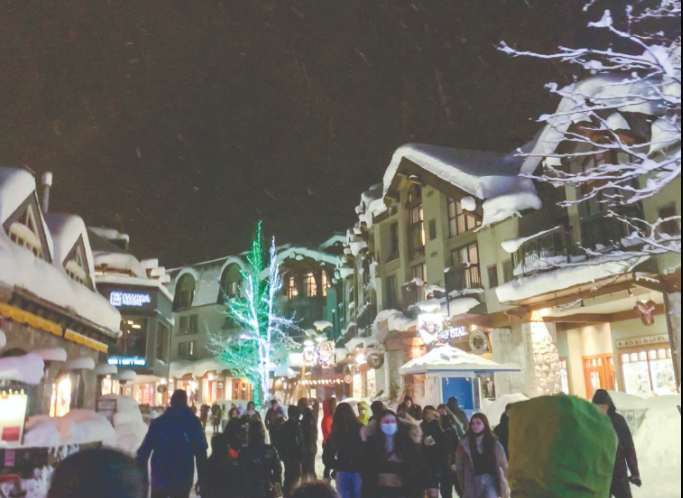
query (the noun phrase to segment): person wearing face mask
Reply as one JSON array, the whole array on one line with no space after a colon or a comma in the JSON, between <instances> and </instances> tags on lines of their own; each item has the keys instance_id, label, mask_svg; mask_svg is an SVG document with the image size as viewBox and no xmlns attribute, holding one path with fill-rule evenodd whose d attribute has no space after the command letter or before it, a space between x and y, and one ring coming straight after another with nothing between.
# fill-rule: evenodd
<instances>
[{"instance_id":1,"label":"person wearing face mask","mask_svg":"<svg viewBox=\"0 0 683 498\"><path fill-rule=\"evenodd\" d=\"M399 424L399 419L394 411L384 411L379 418L378 431L370 436L365 445L361 466L362 490L362 498L423 498L426 490L428 498L438 498L438 487L433 487L433 480L432 471L423 456L417 444L411 438L407 429Z\"/></svg>"},{"instance_id":2,"label":"person wearing face mask","mask_svg":"<svg viewBox=\"0 0 683 498\"><path fill-rule=\"evenodd\" d=\"M509 489L507 479L507 460L504 449L492 431L488 420L485 415L479 413L474 415L470 421L468 432L462 440L456 454L456 470L464 498L509 498Z\"/></svg>"}]
</instances>

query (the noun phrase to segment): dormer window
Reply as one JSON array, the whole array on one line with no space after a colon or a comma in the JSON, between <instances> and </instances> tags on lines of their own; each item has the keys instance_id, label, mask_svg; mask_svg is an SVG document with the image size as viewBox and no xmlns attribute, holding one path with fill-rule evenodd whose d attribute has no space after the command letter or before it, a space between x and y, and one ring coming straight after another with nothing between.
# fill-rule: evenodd
<instances>
[{"instance_id":1,"label":"dormer window","mask_svg":"<svg viewBox=\"0 0 683 498\"><path fill-rule=\"evenodd\" d=\"M37 258L44 259L43 249L38 229L38 225L33 207L30 204L23 213L15 221L10 224L7 234L14 243L30 250Z\"/></svg>"},{"instance_id":2,"label":"dormer window","mask_svg":"<svg viewBox=\"0 0 683 498\"><path fill-rule=\"evenodd\" d=\"M298 296L298 289L296 285L296 280L294 276L291 276L287 279L286 292L288 299L293 299Z\"/></svg>"},{"instance_id":3,"label":"dormer window","mask_svg":"<svg viewBox=\"0 0 683 498\"><path fill-rule=\"evenodd\" d=\"M76 249L72 257L68 259L64 262L64 268L71 279L84 285L88 286L89 279L87 269L87 263L82 245L79 245Z\"/></svg>"}]
</instances>

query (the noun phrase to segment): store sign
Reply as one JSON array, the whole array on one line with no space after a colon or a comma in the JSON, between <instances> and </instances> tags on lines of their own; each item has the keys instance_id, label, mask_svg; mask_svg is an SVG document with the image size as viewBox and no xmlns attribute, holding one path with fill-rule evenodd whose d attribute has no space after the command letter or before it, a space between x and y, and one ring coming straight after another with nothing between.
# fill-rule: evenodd
<instances>
[{"instance_id":1,"label":"store sign","mask_svg":"<svg viewBox=\"0 0 683 498\"><path fill-rule=\"evenodd\" d=\"M109 299L111 305L117 307L143 307L152 302L152 296L148 293L127 292L121 291L111 291Z\"/></svg>"},{"instance_id":2,"label":"store sign","mask_svg":"<svg viewBox=\"0 0 683 498\"><path fill-rule=\"evenodd\" d=\"M0 443L12 445L20 445L22 441L27 408L27 395L23 392L15 392L11 391L0 393Z\"/></svg>"},{"instance_id":3,"label":"store sign","mask_svg":"<svg viewBox=\"0 0 683 498\"><path fill-rule=\"evenodd\" d=\"M467 328L463 326L453 327L449 327L447 321L446 316L440 313L426 313L418 315L417 333L423 340L425 344L429 345L439 343L443 344L455 339L469 336Z\"/></svg>"},{"instance_id":4,"label":"store sign","mask_svg":"<svg viewBox=\"0 0 683 498\"><path fill-rule=\"evenodd\" d=\"M136 357L111 357L107 360L109 365L119 366L124 367L147 367L147 362L146 358Z\"/></svg>"},{"instance_id":5,"label":"store sign","mask_svg":"<svg viewBox=\"0 0 683 498\"><path fill-rule=\"evenodd\" d=\"M670 342L668 336L664 335L656 335L654 336L650 336L633 338L621 340L617 341L617 348L623 348L636 347L657 344L666 343Z\"/></svg>"}]
</instances>

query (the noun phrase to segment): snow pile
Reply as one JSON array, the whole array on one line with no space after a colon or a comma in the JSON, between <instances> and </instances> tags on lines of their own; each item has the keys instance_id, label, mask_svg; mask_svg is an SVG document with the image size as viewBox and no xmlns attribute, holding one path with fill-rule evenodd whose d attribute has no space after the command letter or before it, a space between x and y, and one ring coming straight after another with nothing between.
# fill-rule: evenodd
<instances>
[{"instance_id":1,"label":"snow pile","mask_svg":"<svg viewBox=\"0 0 683 498\"><path fill-rule=\"evenodd\" d=\"M681 472L681 416L677 407L681 405L681 396L664 396L649 399L645 401L647 411L644 419L634 437L640 463L643 468L643 473L654 473L660 470Z\"/></svg>"},{"instance_id":2,"label":"snow pile","mask_svg":"<svg viewBox=\"0 0 683 498\"><path fill-rule=\"evenodd\" d=\"M578 285L595 282L602 279L625 272L647 260L648 256L624 259L624 255L618 255L597 258L584 264L562 268L555 271L551 271L513 280L496 288L496 293L500 302L505 303L519 301L543 294L573 287Z\"/></svg>"},{"instance_id":3,"label":"snow pile","mask_svg":"<svg viewBox=\"0 0 683 498\"><path fill-rule=\"evenodd\" d=\"M68 361L66 364L66 370L95 370L96 365L94 360L91 358L84 357L86 358L80 358Z\"/></svg>"},{"instance_id":4,"label":"snow pile","mask_svg":"<svg viewBox=\"0 0 683 498\"><path fill-rule=\"evenodd\" d=\"M44 361L40 356L34 353L30 353L23 356L0 358L0 380L9 381L14 381L32 385L39 385L44 375Z\"/></svg>"},{"instance_id":5,"label":"snow pile","mask_svg":"<svg viewBox=\"0 0 683 498\"><path fill-rule=\"evenodd\" d=\"M205 376L208 372L220 372L228 368L226 365L217 361L214 357L196 361L172 361L170 367L170 376L176 378L180 378L186 375L192 375L198 378Z\"/></svg>"},{"instance_id":6,"label":"snow pile","mask_svg":"<svg viewBox=\"0 0 683 498\"><path fill-rule=\"evenodd\" d=\"M416 327L417 323L418 322L407 317L400 311L396 310L383 310L376 317L372 327L375 336L379 342L384 342L387 335L391 332L408 332Z\"/></svg>"},{"instance_id":7,"label":"snow pile","mask_svg":"<svg viewBox=\"0 0 683 498\"><path fill-rule=\"evenodd\" d=\"M521 212L527 210L540 210L542 206L542 202L531 185L517 192L509 192L492 198L485 201L483 205L483 214L482 227L487 227L505 220L514 216L521 217Z\"/></svg>"},{"instance_id":8,"label":"snow pile","mask_svg":"<svg viewBox=\"0 0 683 498\"><path fill-rule=\"evenodd\" d=\"M117 410L113 417L113 422L115 435L113 441L109 442L109 446L130 454L134 454L139 448L147 433L148 428L144 421L138 404L132 397L112 395L108 395L101 398L107 400L117 400Z\"/></svg>"},{"instance_id":9,"label":"snow pile","mask_svg":"<svg viewBox=\"0 0 683 498\"><path fill-rule=\"evenodd\" d=\"M67 354L65 349L57 347L55 348L51 348L41 349L33 351L33 353L39 356L46 362L67 362Z\"/></svg>"},{"instance_id":10,"label":"snow pile","mask_svg":"<svg viewBox=\"0 0 683 498\"><path fill-rule=\"evenodd\" d=\"M495 401L491 402L487 400L482 400L482 411L488 418L492 428L496 427L500 422L502 416L505 412L507 405L529 400L529 398L522 394L516 393L517 394L502 395L497 397Z\"/></svg>"},{"instance_id":11,"label":"snow pile","mask_svg":"<svg viewBox=\"0 0 683 498\"><path fill-rule=\"evenodd\" d=\"M402 375L421 374L429 372L459 371L470 372L520 372L519 368L513 365L503 365L476 355L468 353L460 349L445 345L435 348L424 356L412 360L401 367L398 372Z\"/></svg>"},{"instance_id":12,"label":"snow pile","mask_svg":"<svg viewBox=\"0 0 683 498\"><path fill-rule=\"evenodd\" d=\"M526 242L555 231L561 228L561 226L558 226L551 229L540 232L527 237L506 240L501 243L502 248L508 253L512 254L518 251Z\"/></svg>"},{"instance_id":13,"label":"snow pile","mask_svg":"<svg viewBox=\"0 0 683 498\"><path fill-rule=\"evenodd\" d=\"M450 316L453 317L464 314L468 312L472 309L480 305L480 301L474 298L470 297L463 297L465 298L455 299L449 303Z\"/></svg>"},{"instance_id":14,"label":"snow pile","mask_svg":"<svg viewBox=\"0 0 683 498\"><path fill-rule=\"evenodd\" d=\"M51 447L71 445L79 445L97 442L103 442L108 443L114 440L114 429L107 419L102 415L89 410L76 409L63 417L55 418L44 415L39 415L29 418L26 424L26 432L23 445L34 447Z\"/></svg>"}]
</instances>

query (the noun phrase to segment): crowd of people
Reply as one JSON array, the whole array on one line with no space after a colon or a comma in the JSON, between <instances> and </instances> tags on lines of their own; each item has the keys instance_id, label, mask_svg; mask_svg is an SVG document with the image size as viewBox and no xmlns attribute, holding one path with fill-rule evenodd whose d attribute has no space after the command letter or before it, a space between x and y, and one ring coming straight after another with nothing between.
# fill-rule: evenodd
<instances>
[{"instance_id":1,"label":"crowd of people","mask_svg":"<svg viewBox=\"0 0 683 498\"><path fill-rule=\"evenodd\" d=\"M197 494L203 498L451 498L509 498L508 461L510 457L510 406L494 431L485 415L478 413L469 418L452 397L446 405L420 407L408 396L396 411L389 410L379 401L358 404L357 411L351 404L330 399L322 403L324 417L318 421L318 401L305 399L285 409L274 399L263 419L251 403L243 413L235 407L231 409L223 432L217 431L211 440L212 452L208 459L204 424L188 406L186 393L177 390L166 413L151 422L148 434L138 452L136 465L114 452L92 454L80 453L66 460L56 472L49 498L141 498L148 495L135 492L151 484L151 498L189 498L196 480ZM620 442L610 494L617 498L630 498L630 483L641 485L632 437L624 419L618 415L608 393L600 390L593 401L611 419ZM319 433L322 437L324 472L319 482L315 466ZM99 494L92 492L110 479L115 481L116 494ZM102 461L112 459L111 469L103 470ZM151 457L151 478L148 483L147 470ZM79 495L78 489L90 490Z\"/></svg>"}]
</instances>

